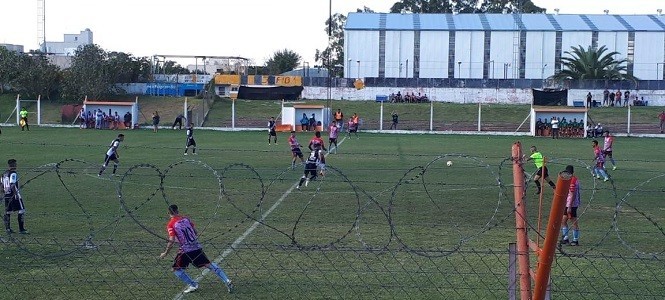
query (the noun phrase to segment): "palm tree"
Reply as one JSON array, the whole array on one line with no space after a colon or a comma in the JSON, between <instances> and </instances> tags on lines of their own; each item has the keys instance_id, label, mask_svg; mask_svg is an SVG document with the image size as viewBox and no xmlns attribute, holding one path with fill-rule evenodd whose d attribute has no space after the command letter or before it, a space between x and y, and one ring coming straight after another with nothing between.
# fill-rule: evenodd
<instances>
[{"instance_id":1,"label":"palm tree","mask_svg":"<svg viewBox=\"0 0 665 300\"><path fill-rule=\"evenodd\" d=\"M605 45L595 49L590 46L585 50L580 44L578 47L572 47L572 51L566 51L567 57L560 58L564 68L549 78L560 83L565 80L605 79L606 80L629 80L634 81L639 80L627 71L627 65L629 62L626 58L618 60L613 57L621 54L615 51L606 53L608 50Z\"/></svg>"}]
</instances>

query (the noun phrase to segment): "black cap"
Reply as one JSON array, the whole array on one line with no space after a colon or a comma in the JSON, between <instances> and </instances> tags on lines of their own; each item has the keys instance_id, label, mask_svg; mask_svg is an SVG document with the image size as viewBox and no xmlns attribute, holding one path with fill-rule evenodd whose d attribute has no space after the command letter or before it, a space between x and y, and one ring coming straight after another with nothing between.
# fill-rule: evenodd
<instances>
[{"instance_id":1,"label":"black cap","mask_svg":"<svg viewBox=\"0 0 665 300\"><path fill-rule=\"evenodd\" d=\"M574 167L571 165L567 165L565 169L565 171L571 174L574 174Z\"/></svg>"},{"instance_id":2,"label":"black cap","mask_svg":"<svg viewBox=\"0 0 665 300\"><path fill-rule=\"evenodd\" d=\"M179 213L178 206L174 204L173 204L168 207L168 209L169 213L174 215Z\"/></svg>"}]
</instances>

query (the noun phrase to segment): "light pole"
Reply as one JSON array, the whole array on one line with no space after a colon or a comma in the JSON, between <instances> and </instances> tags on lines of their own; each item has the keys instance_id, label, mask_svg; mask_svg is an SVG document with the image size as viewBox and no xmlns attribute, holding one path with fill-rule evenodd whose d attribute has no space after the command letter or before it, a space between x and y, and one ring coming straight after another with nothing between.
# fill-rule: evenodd
<instances>
[{"instance_id":1,"label":"light pole","mask_svg":"<svg viewBox=\"0 0 665 300\"><path fill-rule=\"evenodd\" d=\"M512 66L511 65L511 63L504 63L504 79L507 79L508 71L508 67Z\"/></svg>"},{"instance_id":2,"label":"light pole","mask_svg":"<svg viewBox=\"0 0 665 300\"><path fill-rule=\"evenodd\" d=\"M401 77L401 76L403 64L401 61L399 64L399 75L398 77L402 78Z\"/></svg>"},{"instance_id":3,"label":"light pole","mask_svg":"<svg viewBox=\"0 0 665 300\"><path fill-rule=\"evenodd\" d=\"M541 69L541 80L544 80L544 71L547 66L547 64L543 64L542 68Z\"/></svg>"},{"instance_id":4,"label":"light pole","mask_svg":"<svg viewBox=\"0 0 665 300\"><path fill-rule=\"evenodd\" d=\"M406 59L406 66L405 70L406 74L405 78L408 78L409 65L409 61L410 60Z\"/></svg>"},{"instance_id":5,"label":"light pole","mask_svg":"<svg viewBox=\"0 0 665 300\"><path fill-rule=\"evenodd\" d=\"M308 77L309 63L310 62L304 62L303 65L303 77Z\"/></svg>"},{"instance_id":6,"label":"light pole","mask_svg":"<svg viewBox=\"0 0 665 300\"><path fill-rule=\"evenodd\" d=\"M360 79L360 60L357 60L358 67L357 74L357 78Z\"/></svg>"},{"instance_id":7,"label":"light pole","mask_svg":"<svg viewBox=\"0 0 665 300\"><path fill-rule=\"evenodd\" d=\"M489 65L490 68L491 66L491 74L490 72L491 76L490 79L494 79L494 60L490 60L492 61L489 61L488 65Z\"/></svg>"},{"instance_id":8,"label":"light pole","mask_svg":"<svg viewBox=\"0 0 665 300\"><path fill-rule=\"evenodd\" d=\"M460 61L457 62L458 66L458 74L457 78L461 78L461 66L462 62Z\"/></svg>"},{"instance_id":9,"label":"light pole","mask_svg":"<svg viewBox=\"0 0 665 300\"><path fill-rule=\"evenodd\" d=\"M351 78L351 67L352 59L348 59L348 63L346 67L347 72L345 73L347 73L346 78Z\"/></svg>"}]
</instances>

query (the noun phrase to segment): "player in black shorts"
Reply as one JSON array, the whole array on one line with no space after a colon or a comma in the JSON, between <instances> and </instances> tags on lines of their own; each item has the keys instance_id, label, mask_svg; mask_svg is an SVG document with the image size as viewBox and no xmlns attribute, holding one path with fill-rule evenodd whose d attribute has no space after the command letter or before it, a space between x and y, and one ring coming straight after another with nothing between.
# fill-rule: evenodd
<instances>
[{"instance_id":1,"label":"player in black shorts","mask_svg":"<svg viewBox=\"0 0 665 300\"><path fill-rule=\"evenodd\" d=\"M320 161L319 156L320 158L320 150L315 150L311 152L311 153L305 164L304 173L299 182L297 188L299 191L304 182L306 187L310 181L316 180L317 176L317 168Z\"/></svg>"},{"instance_id":2,"label":"player in black shorts","mask_svg":"<svg viewBox=\"0 0 665 300\"><path fill-rule=\"evenodd\" d=\"M4 192L5 214L3 218L7 234L13 233L10 224L10 219L11 213L16 212L18 216L19 233L24 234L28 233L24 226L24 217L25 209L22 197L21 197L19 189L19 177L16 171L17 165L17 161L14 159L8 159L8 170L3 173L1 178L2 186Z\"/></svg>"},{"instance_id":3,"label":"player in black shorts","mask_svg":"<svg viewBox=\"0 0 665 300\"><path fill-rule=\"evenodd\" d=\"M193 147L192 152L193 155L196 155L196 142L194 138L193 137L193 123L189 123L186 132L187 139L186 142L186 146L185 150L184 155L188 155L188 150L190 146Z\"/></svg>"},{"instance_id":4,"label":"player in black shorts","mask_svg":"<svg viewBox=\"0 0 665 300\"><path fill-rule=\"evenodd\" d=\"M271 143L271 137L273 137L275 145L277 145L276 126L276 122L274 117L271 117L268 124L268 138L269 146Z\"/></svg>"}]
</instances>

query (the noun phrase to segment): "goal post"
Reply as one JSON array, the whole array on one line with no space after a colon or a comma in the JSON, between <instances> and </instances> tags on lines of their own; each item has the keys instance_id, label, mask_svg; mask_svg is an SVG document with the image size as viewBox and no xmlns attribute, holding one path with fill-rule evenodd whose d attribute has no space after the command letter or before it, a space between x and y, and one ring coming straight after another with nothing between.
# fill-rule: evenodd
<instances>
[{"instance_id":1,"label":"goal post","mask_svg":"<svg viewBox=\"0 0 665 300\"><path fill-rule=\"evenodd\" d=\"M37 99L22 99L19 93L16 98L16 105L14 109L7 120L8 121L12 114L16 113L16 124L20 126L20 113L21 109L25 107L28 112L28 120L30 120L30 115L36 115L36 124L41 126L41 95L38 96Z\"/></svg>"}]
</instances>

